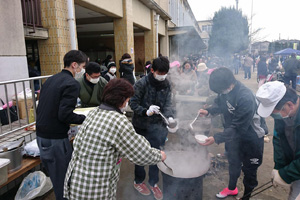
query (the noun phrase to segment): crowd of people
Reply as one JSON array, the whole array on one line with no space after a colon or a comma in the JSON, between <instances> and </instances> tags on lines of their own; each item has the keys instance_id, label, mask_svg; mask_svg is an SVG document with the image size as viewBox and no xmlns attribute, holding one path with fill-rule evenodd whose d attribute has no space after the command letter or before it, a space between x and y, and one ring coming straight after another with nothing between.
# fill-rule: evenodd
<instances>
[{"instance_id":1,"label":"crowd of people","mask_svg":"<svg viewBox=\"0 0 300 200\"><path fill-rule=\"evenodd\" d=\"M216 195L219 199L238 194L237 181L242 171L244 175L243 183L244 189L243 200L250 199L253 190L258 185L257 172L263 161L264 137L269 132L264 117L272 116L275 122L274 141L274 160L275 164L272 174L272 181L274 186L281 185L291 187L289 200L296 199L300 192L300 149L299 122L300 118L299 105L299 98L295 90L278 81L262 83L255 95L243 84L235 78L231 68L224 67L220 59L194 55L186 56L181 60L175 59L170 63L167 57L161 56L145 63L145 75L136 81L133 62L129 54L125 53L119 62L119 70L121 78L116 77L117 66L110 55L100 64L96 62L88 62L88 57L82 52L78 50L73 50L64 55L64 69L59 73L49 78L42 86L37 112L36 131L41 160L48 173L53 184L56 199L116 199L116 193L122 158L126 158L135 164L133 186L141 195L148 195L153 194L155 199L163 199L163 194L158 184L159 180L159 170L156 164L166 159L167 155L161 150L165 144L168 133L177 131L166 126L166 122L158 114L163 114L170 124L177 122L173 102L175 95L202 95L207 96L212 92L217 94L213 104L204 108L198 108L201 117L208 117L220 114L224 116L223 131L208 137L202 145L207 146L216 143L225 143L225 149L229 165L229 185ZM70 124L81 124L80 130L76 136L72 147L68 139L68 132ZM85 116L73 113L79 97L82 107L96 107ZM127 118L123 112L129 105L133 112L132 123ZM251 78L251 65L255 61L251 58L245 62L245 68L250 66L250 71L246 69L247 78ZM257 67L265 66L266 60L262 55L257 63ZM282 66L288 71L290 63L294 63L288 59ZM148 175L148 184L145 183L146 174L145 166L149 166ZM295 76L286 72L286 77ZM233 59L234 64L239 63Z\"/></svg>"}]
</instances>

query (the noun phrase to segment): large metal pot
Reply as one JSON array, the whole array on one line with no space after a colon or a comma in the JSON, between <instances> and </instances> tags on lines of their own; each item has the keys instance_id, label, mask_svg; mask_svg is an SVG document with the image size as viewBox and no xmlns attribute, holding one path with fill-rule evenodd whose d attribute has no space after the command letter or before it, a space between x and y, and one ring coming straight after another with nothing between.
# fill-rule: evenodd
<instances>
[{"instance_id":1,"label":"large metal pot","mask_svg":"<svg viewBox=\"0 0 300 200\"><path fill-rule=\"evenodd\" d=\"M166 151L167 158L165 161L168 166L173 169L173 174L170 174L165 165L161 163L158 164L158 168L162 171L163 183L164 199L180 200L187 199L193 199L202 200L203 176L209 169L211 160L205 147L201 147L198 151Z\"/></svg>"},{"instance_id":2,"label":"large metal pot","mask_svg":"<svg viewBox=\"0 0 300 200\"><path fill-rule=\"evenodd\" d=\"M158 163L157 167L161 170L163 178L163 185L164 199L177 200L191 200L195 199L200 200L202 199L203 177L209 169L211 164L211 159L208 153L207 147L201 145L197 143L194 137L195 132L191 131L187 129L180 128L175 134L167 136L171 139L165 144L165 152L167 156L165 162L171 169L172 167L173 174L170 174L166 167L163 163ZM199 128L196 134L199 134L200 130Z\"/></svg>"},{"instance_id":3,"label":"large metal pot","mask_svg":"<svg viewBox=\"0 0 300 200\"><path fill-rule=\"evenodd\" d=\"M0 154L0 158L5 158L10 159L10 164L8 166L9 173L16 171L21 168L22 164L22 156L23 146L19 147L9 150L5 152L1 152Z\"/></svg>"}]
</instances>

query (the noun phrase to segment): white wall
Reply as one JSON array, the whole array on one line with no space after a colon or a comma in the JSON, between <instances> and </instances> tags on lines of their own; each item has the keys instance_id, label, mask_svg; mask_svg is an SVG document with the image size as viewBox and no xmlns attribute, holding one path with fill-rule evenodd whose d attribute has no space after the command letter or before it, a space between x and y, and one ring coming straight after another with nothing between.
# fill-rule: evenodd
<instances>
[{"instance_id":1,"label":"white wall","mask_svg":"<svg viewBox=\"0 0 300 200\"><path fill-rule=\"evenodd\" d=\"M27 61L26 54L24 33L22 17L21 0L11 0L9 1L0 1L0 25L1 29L0 34L0 81L14 80L19 79L28 78ZM0 85L0 98L4 99L4 87ZM14 89L10 86L8 88L8 92L9 98L14 93ZM19 87L18 91L21 91L23 88Z\"/></svg>"}]
</instances>

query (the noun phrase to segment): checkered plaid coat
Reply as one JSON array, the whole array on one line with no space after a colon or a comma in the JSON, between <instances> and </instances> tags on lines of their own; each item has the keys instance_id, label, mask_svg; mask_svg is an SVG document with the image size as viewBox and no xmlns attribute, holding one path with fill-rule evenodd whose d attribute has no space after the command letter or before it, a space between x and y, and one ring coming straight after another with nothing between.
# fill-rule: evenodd
<instances>
[{"instance_id":1,"label":"checkered plaid coat","mask_svg":"<svg viewBox=\"0 0 300 200\"><path fill-rule=\"evenodd\" d=\"M151 147L148 141L143 137L137 134L132 125L124 115L116 111L103 110L98 107L91 111L83 123L74 141L74 151L66 175L64 187L64 197L74 200L93 199L116 199L116 195L117 183L119 179L120 167L120 161L121 157L125 157L134 163L140 165L153 165L158 163L161 159L160 150Z\"/></svg>"}]
</instances>

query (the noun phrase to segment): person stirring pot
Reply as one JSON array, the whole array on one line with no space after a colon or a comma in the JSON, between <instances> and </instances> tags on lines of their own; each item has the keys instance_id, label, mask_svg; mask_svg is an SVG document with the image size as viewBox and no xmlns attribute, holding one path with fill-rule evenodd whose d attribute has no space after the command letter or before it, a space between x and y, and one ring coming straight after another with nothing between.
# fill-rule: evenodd
<instances>
[{"instance_id":1,"label":"person stirring pot","mask_svg":"<svg viewBox=\"0 0 300 200\"><path fill-rule=\"evenodd\" d=\"M72 200L83 199L116 199L117 181L118 183L120 172L121 158L125 157L135 164L142 165L154 165L161 161L165 161L166 157L164 152L150 146L150 143L142 136L136 133L132 125L122 111L127 107L129 99L134 93L132 85L124 79L113 79L105 86L102 99L100 106L89 112L80 130L76 136L74 142L74 151L66 175L64 186L64 197Z\"/></svg>"}]
</instances>

